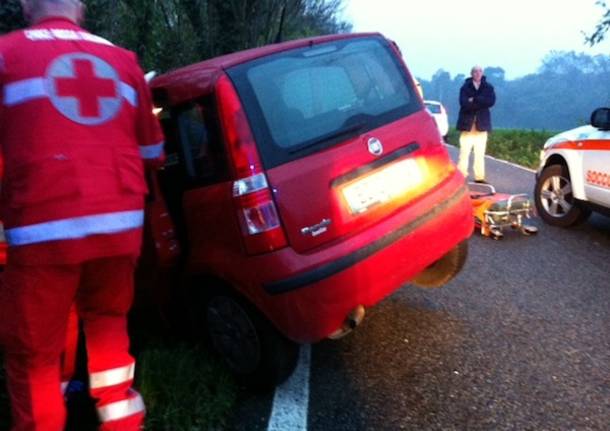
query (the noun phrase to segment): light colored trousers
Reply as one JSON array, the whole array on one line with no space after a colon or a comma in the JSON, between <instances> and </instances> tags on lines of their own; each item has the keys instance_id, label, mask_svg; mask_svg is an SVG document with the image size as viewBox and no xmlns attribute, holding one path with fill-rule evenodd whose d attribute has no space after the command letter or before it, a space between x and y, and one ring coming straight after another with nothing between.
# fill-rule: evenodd
<instances>
[{"instance_id":1,"label":"light colored trousers","mask_svg":"<svg viewBox=\"0 0 610 431\"><path fill-rule=\"evenodd\" d=\"M460 135L460 151L458 163L458 168L466 178L468 175L470 154L474 149L474 162L473 167L475 180L485 180L485 156L488 133L489 132L473 130L471 131L463 131Z\"/></svg>"}]
</instances>

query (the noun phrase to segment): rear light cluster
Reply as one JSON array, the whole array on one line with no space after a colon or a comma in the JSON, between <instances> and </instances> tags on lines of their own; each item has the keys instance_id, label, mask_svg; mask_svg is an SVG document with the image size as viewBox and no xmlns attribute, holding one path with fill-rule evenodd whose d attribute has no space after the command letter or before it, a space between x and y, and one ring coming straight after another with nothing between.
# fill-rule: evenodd
<instances>
[{"instance_id":1,"label":"rear light cluster","mask_svg":"<svg viewBox=\"0 0 610 431\"><path fill-rule=\"evenodd\" d=\"M233 183L233 195L247 253L258 254L272 251L285 247L287 242L266 176L265 176L256 145L236 91L227 76L223 75L216 84L216 92L224 135L234 167L237 179Z\"/></svg>"},{"instance_id":2,"label":"rear light cluster","mask_svg":"<svg viewBox=\"0 0 610 431\"><path fill-rule=\"evenodd\" d=\"M281 227L278 214L270 192L266 178L264 174L256 174L256 175L233 182L233 197L238 199L242 204L241 208L243 215L244 229L249 235L254 235L269 231Z\"/></svg>"}]
</instances>

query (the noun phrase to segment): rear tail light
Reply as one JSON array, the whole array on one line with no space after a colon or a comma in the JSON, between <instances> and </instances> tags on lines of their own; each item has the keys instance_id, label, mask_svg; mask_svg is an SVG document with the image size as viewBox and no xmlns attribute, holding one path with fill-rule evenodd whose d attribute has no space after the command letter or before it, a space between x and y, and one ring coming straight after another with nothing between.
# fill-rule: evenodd
<instances>
[{"instance_id":1,"label":"rear tail light","mask_svg":"<svg viewBox=\"0 0 610 431\"><path fill-rule=\"evenodd\" d=\"M253 235L269 231L280 227L279 217L272 201L268 201L259 205L243 209L243 215L247 230L249 234Z\"/></svg>"},{"instance_id":2,"label":"rear tail light","mask_svg":"<svg viewBox=\"0 0 610 431\"><path fill-rule=\"evenodd\" d=\"M285 247L287 242L273 197L265 175L251 130L237 94L227 75L222 75L216 85L216 92L223 131L235 172L237 180L234 181L232 194L235 202L246 250L249 254L258 254L272 251Z\"/></svg>"}]
</instances>

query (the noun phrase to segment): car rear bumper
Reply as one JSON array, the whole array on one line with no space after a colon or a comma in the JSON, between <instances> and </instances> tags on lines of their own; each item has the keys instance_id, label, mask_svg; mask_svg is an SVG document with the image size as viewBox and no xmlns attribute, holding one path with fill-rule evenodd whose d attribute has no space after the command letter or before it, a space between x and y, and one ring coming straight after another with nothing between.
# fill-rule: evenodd
<instances>
[{"instance_id":1,"label":"car rear bumper","mask_svg":"<svg viewBox=\"0 0 610 431\"><path fill-rule=\"evenodd\" d=\"M293 291L321 281L360 263L374 254L391 246L450 209L460 202L463 198L464 191L459 189L450 198L438 204L431 210L410 221L399 228L383 236L364 247L347 254L333 261L315 268L307 272L301 273L289 278L264 284L263 287L267 293L272 295L285 293Z\"/></svg>"},{"instance_id":2,"label":"car rear bumper","mask_svg":"<svg viewBox=\"0 0 610 431\"><path fill-rule=\"evenodd\" d=\"M342 325L347 315L360 305L367 307L374 305L396 290L470 236L473 230L472 206L462 177L456 173L441 186L413 206L372 228L367 237L376 239L357 247L350 247L349 240L321 252L336 257L301 271L294 271L296 267L303 266L318 258L317 254L293 256L290 248L259 259L258 274L278 273L278 269L290 267L291 275L269 281L261 280L258 294L250 295L261 309L287 337L299 342L315 342L327 337Z\"/></svg>"}]
</instances>

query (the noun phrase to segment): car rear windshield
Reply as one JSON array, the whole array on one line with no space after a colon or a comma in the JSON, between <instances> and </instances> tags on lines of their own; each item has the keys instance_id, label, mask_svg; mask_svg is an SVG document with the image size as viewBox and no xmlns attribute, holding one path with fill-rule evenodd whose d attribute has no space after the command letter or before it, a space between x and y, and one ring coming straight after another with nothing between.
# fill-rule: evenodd
<instances>
[{"instance_id":1,"label":"car rear windshield","mask_svg":"<svg viewBox=\"0 0 610 431\"><path fill-rule=\"evenodd\" d=\"M265 164L269 168L327 148L349 138L399 119L420 110L422 106L404 69L386 40L376 36L336 41L283 52L231 68L228 72L240 95Z\"/></svg>"}]
</instances>

